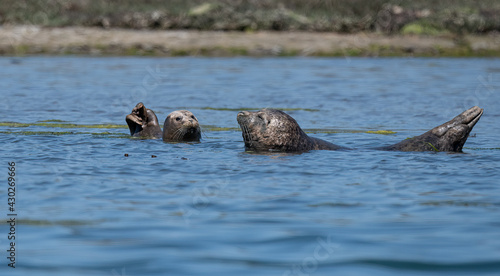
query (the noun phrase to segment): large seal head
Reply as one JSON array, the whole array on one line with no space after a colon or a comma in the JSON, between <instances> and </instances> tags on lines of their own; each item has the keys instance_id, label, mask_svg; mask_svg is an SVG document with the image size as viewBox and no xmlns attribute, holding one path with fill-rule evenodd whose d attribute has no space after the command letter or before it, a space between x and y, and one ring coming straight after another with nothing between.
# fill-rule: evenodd
<instances>
[{"instance_id":1,"label":"large seal head","mask_svg":"<svg viewBox=\"0 0 500 276\"><path fill-rule=\"evenodd\" d=\"M238 113L237 120L242 130L242 134L246 149L250 151L266 151L289 152L296 152L314 150L336 150L344 148L316 138L310 137L304 132L293 118L284 112L276 109L263 109L256 112L243 111Z\"/></svg>"},{"instance_id":2,"label":"large seal head","mask_svg":"<svg viewBox=\"0 0 500 276\"><path fill-rule=\"evenodd\" d=\"M409 151L433 151L456 152L462 152L462 149L471 131L483 114L483 109L475 106L463 112L451 120L430 130L422 135L411 138L390 146L382 148L380 148L386 150Z\"/></svg>"},{"instance_id":3,"label":"large seal head","mask_svg":"<svg viewBox=\"0 0 500 276\"><path fill-rule=\"evenodd\" d=\"M142 102L140 102L135 106L130 114L126 116L126 121L128 125L130 132L131 136L135 137L146 138L154 138L152 139L160 138L162 134L161 128L160 128L157 117L153 111L146 108Z\"/></svg>"},{"instance_id":4,"label":"large seal head","mask_svg":"<svg viewBox=\"0 0 500 276\"><path fill-rule=\"evenodd\" d=\"M201 138L201 131L198 120L190 111L184 110L178 110L170 113L165 120L163 130L163 141L168 142L199 142Z\"/></svg>"}]
</instances>

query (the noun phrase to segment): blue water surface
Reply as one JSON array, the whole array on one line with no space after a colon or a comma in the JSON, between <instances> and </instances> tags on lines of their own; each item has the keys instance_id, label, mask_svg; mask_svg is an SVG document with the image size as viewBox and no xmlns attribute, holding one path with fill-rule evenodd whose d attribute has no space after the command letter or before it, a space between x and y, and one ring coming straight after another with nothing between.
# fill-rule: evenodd
<instances>
[{"instance_id":1,"label":"blue water surface","mask_svg":"<svg viewBox=\"0 0 500 276\"><path fill-rule=\"evenodd\" d=\"M0 58L1 125L0 130L1 153L0 212L3 218L0 227L0 275L358 275L500 275L500 59L348 58L243 58L24 57L20 58ZM255 154L246 152L236 118L238 110L253 110L265 107L286 109L310 135L356 149L352 151L313 151L301 154ZM205 130L202 143L170 144L157 140L129 139L124 118L140 101L155 111L161 123L172 110L188 109L196 115ZM391 144L422 133L448 120L475 104L485 109L484 114L465 145L464 154L377 151L370 148ZM8 162L16 162L16 269L8 268ZM390 130L397 133L390 135L369 134L369 130ZM91 126L99 124L120 125L116 128ZM67 124L63 127L50 127L49 123Z\"/></svg>"}]
</instances>

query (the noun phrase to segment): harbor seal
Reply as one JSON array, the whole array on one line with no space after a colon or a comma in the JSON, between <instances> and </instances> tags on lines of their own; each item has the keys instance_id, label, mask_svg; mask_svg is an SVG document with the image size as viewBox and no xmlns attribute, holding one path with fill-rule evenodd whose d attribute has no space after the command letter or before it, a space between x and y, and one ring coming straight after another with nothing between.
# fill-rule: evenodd
<instances>
[{"instance_id":1,"label":"harbor seal","mask_svg":"<svg viewBox=\"0 0 500 276\"><path fill-rule=\"evenodd\" d=\"M242 134L246 150L251 151L259 151L300 152L312 150L330 150L349 149L317 138L310 137L304 132L293 118L282 111L273 109L263 109L256 112L243 111L238 113L237 120L242 130ZM463 112L447 123L440 125L421 135L416 137L404 140L396 144L389 146L376 148L380 150L399 151L432 151L461 152L470 132L483 114L483 109L476 106Z\"/></svg>"},{"instance_id":2,"label":"harbor seal","mask_svg":"<svg viewBox=\"0 0 500 276\"><path fill-rule=\"evenodd\" d=\"M242 134L246 150L251 151L266 151L289 152L297 152L313 150L331 150L348 149L341 146L336 145L326 141L308 136L291 116L280 110L272 109L263 109L256 112L242 111L237 114L237 120L242 130Z\"/></svg>"},{"instance_id":3,"label":"harbor seal","mask_svg":"<svg viewBox=\"0 0 500 276\"><path fill-rule=\"evenodd\" d=\"M434 128L419 136L404 140L394 145L378 148L383 150L406 151L432 151L455 152L462 152L462 149L471 131L483 114L483 109L475 106L458 115L451 120L441 125Z\"/></svg>"},{"instance_id":4,"label":"harbor seal","mask_svg":"<svg viewBox=\"0 0 500 276\"><path fill-rule=\"evenodd\" d=\"M199 142L201 138L201 131L198 120L190 111L184 110L178 110L170 113L167 117L164 122L163 131L163 142Z\"/></svg>"},{"instance_id":5,"label":"harbor seal","mask_svg":"<svg viewBox=\"0 0 500 276\"><path fill-rule=\"evenodd\" d=\"M162 131L159 125L157 117L153 111L146 108L142 102L140 102L135 106L130 114L126 116L126 120L132 137L148 138L155 139L162 137Z\"/></svg>"}]
</instances>

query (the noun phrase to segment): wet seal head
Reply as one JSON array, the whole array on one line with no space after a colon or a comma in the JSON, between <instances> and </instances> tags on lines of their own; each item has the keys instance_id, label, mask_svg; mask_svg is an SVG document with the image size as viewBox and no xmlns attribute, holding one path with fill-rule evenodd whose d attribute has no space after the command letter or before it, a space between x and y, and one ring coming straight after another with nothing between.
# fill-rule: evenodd
<instances>
[{"instance_id":1,"label":"wet seal head","mask_svg":"<svg viewBox=\"0 0 500 276\"><path fill-rule=\"evenodd\" d=\"M432 151L455 152L462 152L462 149L470 133L483 114L483 109L475 106L463 112L451 120L430 130L422 135L411 138L390 146L381 148L380 149L386 150L409 151Z\"/></svg>"},{"instance_id":2,"label":"wet seal head","mask_svg":"<svg viewBox=\"0 0 500 276\"><path fill-rule=\"evenodd\" d=\"M244 142L247 149L258 151L286 151L296 147L301 137L305 135L295 120L287 114L279 110L269 109L263 109L257 112L242 111L238 113L237 120L241 128Z\"/></svg>"},{"instance_id":3,"label":"wet seal head","mask_svg":"<svg viewBox=\"0 0 500 276\"><path fill-rule=\"evenodd\" d=\"M131 136L135 137L144 138L156 139L161 137L162 131L159 125L157 117L153 111L146 108L144 104L140 102L133 108L130 114L126 116L126 121L130 131Z\"/></svg>"},{"instance_id":4,"label":"wet seal head","mask_svg":"<svg viewBox=\"0 0 500 276\"><path fill-rule=\"evenodd\" d=\"M190 111L186 110L178 110L170 113L165 120L164 124L163 133L163 141L168 142L199 142L201 138L201 131L199 123L197 118Z\"/></svg>"},{"instance_id":5,"label":"wet seal head","mask_svg":"<svg viewBox=\"0 0 500 276\"><path fill-rule=\"evenodd\" d=\"M335 150L344 148L316 138L310 137L303 131L295 120L291 116L280 110L272 109L263 109L256 112L243 111L238 113L237 120L242 130L242 134L246 149L250 151L266 151L289 152L316 150Z\"/></svg>"}]
</instances>

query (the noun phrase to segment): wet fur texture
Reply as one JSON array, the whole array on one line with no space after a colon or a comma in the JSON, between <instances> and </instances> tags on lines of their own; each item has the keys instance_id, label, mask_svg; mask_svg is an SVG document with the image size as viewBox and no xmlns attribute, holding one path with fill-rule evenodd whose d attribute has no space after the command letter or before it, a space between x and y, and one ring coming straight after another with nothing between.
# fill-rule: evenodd
<instances>
[{"instance_id":1,"label":"wet fur texture","mask_svg":"<svg viewBox=\"0 0 500 276\"><path fill-rule=\"evenodd\" d=\"M320 139L310 137L303 131L295 120L283 111L272 109L263 109L256 112L243 111L237 114L237 120L242 130L242 134L246 150L251 151L264 152L268 151L287 152L297 152L313 150L331 150L348 149ZM482 115L484 110L476 106L463 112L448 122L436 127L421 135L413 138L404 140L396 144L389 146L376 148L380 150L409 151L429 151L462 152L462 149L471 131Z\"/></svg>"},{"instance_id":2,"label":"wet fur texture","mask_svg":"<svg viewBox=\"0 0 500 276\"><path fill-rule=\"evenodd\" d=\"M157 117L153 111L146 108L142 102L139 102L133 109L130 114L126 116L126 121L130 131L131 136L134 137L154 139L160 138L162 135L162 131L159 125Z\"/></svg>"},{"instance_id":3,"label":"wet fur texture","mask_svg":"<svg viewBox=\"0 0 500 276\"><path fill-rule=\"evenodd\" d=\"M243 111L237 114L237 120L241 128L246 149L250 151L267 151L290 152L316 150L332 150L347 149L342 147L320 139L310 137L304 132L293 118L284 112L276 109L263 109L256 112Z\"/></svg>"},{"instance_id":4,"label":"wet fur texture","mask_svg":"<svg viewBox=\"0 0 500 276\"><path fill-rule=\"evenodd\" d=\"M201 138L201 131L199 123L197 118L190 111L184 110L179 110L173 112L168 115L164 122L163 133L163 141L168 142L199 142Z\"/></svg>"},{"instance_id":5,"label":"wet fur texture","mask_svg":"<svg viewBox=\"0 0 500 276\"><path fill-rule=\"evenodd\" d=\"M432 151L455 152L462 152L463 147L470 133L475 125L479 120L483 113L483 109L476 106L463 112L451 120L430 130L422 135L411 138L390 146L378 148L384 150L409 151Z\"/></svg>"}]
</instances>

